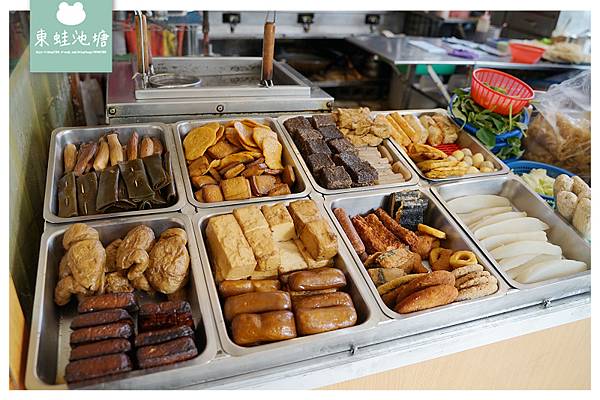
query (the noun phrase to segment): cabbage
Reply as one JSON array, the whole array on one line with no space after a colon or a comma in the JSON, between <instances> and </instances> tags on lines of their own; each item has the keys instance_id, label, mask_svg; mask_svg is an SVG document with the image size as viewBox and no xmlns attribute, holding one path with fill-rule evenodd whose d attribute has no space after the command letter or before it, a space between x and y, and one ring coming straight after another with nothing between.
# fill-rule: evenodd
<instances>
[{"instance_id":1,"label":"cabbage","mask_svg":"<svg viewBox=\"0 0 600 400\"><path fill-rule=\"evenodd\" d=\"M553 191L554 178L548 176L546 169L533 169L528 173L521 175L521 177L528 186L532 189L538 193L547 196L552 197L554 196Z\"/></svg>"}]
</instances>

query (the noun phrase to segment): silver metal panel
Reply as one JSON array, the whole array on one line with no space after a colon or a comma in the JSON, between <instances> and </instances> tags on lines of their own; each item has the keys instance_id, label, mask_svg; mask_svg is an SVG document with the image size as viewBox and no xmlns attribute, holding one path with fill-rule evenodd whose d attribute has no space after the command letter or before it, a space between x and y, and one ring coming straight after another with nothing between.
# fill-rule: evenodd
<instances>
[{"instance_id":1,"label":"silver metal panel","mask_svg":"<svg viewBox=\"0 0 600 400\"><path fill-rule=\"evenodd\" d=\"M549 287L548 295L560 295L574 290L587 291L591 286L591 273L589 269L574 275L530 284L522 284L514 280L500 268L497 262L472 234L470 230L455 213L451 212L447 206L447 201L463 196L485 194L492 194L506 197L517 210L526 212L528 216L537 218L549 225L550 229L546 232L548 236L548 241L559 246L563 249L563 255L567 258L585 262L591 268L591 251L590 244L579 235L572 226L561 219L555 211L517 176L511 174L506 176L442 184L431 187L431 191L449 213L478 246L480 250L485 256L512 287L522 290ZM567 291L563 286L568 287Z\"/></svg>"},{"instance_id":2,"label":"silver metal panel","mask_svg":"<svg viewBox=\"0 0 600 400\"><path fill-rule=\"evenodd\" d=\"M290 195L255 197L244 200L232 200L215 203L203 203L195 199L194 192L189 175L183 147L183 140L190 130L211 122L217 122L223 124L229 121L235 120L235 118L229 118L213 119L190 121L181 121L171 126L176 149L178 156L183 185L187 194L188 202L198 208L212 208L240 204L246 204L257 203L281 199L281 200L305 197L312 191L312 187L307 183L308 179L302 170L298 166L298 161L292 154L289 149L289 145L285 140L274 119L260 117L250 116L244 118L249 118L266 125L270 126L273 131L277 134L282 147L282 160L285 165L291 165L294 169L297 181L295 191ZM295 188L289 188L293 191Z\"/></svg>"},{"instance_id":3,"label":"silver metal panel","mask_svg":"<svg viewBox=\"0 0 600 400\"><path fill-rule=\"evenodd\" d=\"M389 38L379 35L364 35L346 38L348 41L367 51L377 55L389 64L394 65L444 64L459 65L469 65L479 67L499 68L504 69L539 70L545 70L590 69L590 65L580 64L563 64L544 62L539 62L535 64L524 64L511 62L511 56L497 57L481 51L477 60L473 60L442 54L430 53L408 43L412 40L424 41L438 47L443 47L442 38L416 37L400 35Z\"/></svg>"},{"instance_id":4,"label":"silver metal panel","mask_svg":"<svg viewBox=\"0 0 600 400\"><path fill-rule=\"evenodd\" d=\"M273 69L274 86L269 88L260 86L261 57L157 57L152 59L156 74L169 73L195 77L201 80L199 84L191 87L179 88L166 88L144 87L141 76L135 75L135 98L139 100L150 99L204 98L243 97L310 96L310 86L289 72L289 67L279 62L274 62ZM132 77L135 69L132 65Z\"/></svg>"},{"instance_id":5,"label":"silver metal panel","mask_svg":"<svg viewBox=\"0 0 600 400\"><path fill-rule=\"evenodd\" d=\"M438 179L427 178L423 172L418 168L416 164L396 141L391 138L389 139L402 155L404 159L420 177L421 179L435 183L447 182L472 178L479 178L485 176L505 175L509 172L509 168L477 139L465 131L461 129L458 134L458 138L455 143L462 148L469 148L473 154L477 153L481 153L486 161L491 161L494 166L498 171L488 173L468 174L463 176ZM417 116L424 115L442 114L448 116L447 110L443 109L433 109L431 110L421 110L379 111L372 112L372 115L385 114L396 112L402 115L413 114Z\"/></svg>"},{"instance_id":6,"label":"silver metal panel","mask_svg":"<svg viewBox=\"0 0 600 400\"><path fill-rule=\"evenodd\" d=\"M193 218L193 222L197 237L205 278L208 284L208 290L222 347L226 353L235 356L244 356L253 355L252 360L258 366L274 366L283 362L287 363L312 358L334 352L347 351L361 342L367 340L379 321L386 319L379 311L365 285L364 281L344 246L340 243L339 252L334 261L336 267L344 271L348 283L346 290L352 297L358 316L358 321L356 326L318 334L298 337L293 339L250 347L245 347L235 344L230 336L223 314L216 283L213 277L211 258L208 248L208 243L204 234L209 218L216 216L230 213L237 207L232 206L209 210L202 210ZM328 219L321 201L315 201L326 221ZM265 204L273 205L279 202L270 202ZM286 206L291 201L285 201Z\"/></svg>"},{"instance_id":7,"label":"silver metal panel","mask_svg":"<svg viewBox=\"0 0 600 400\"><path fill-rule=\"evenodd\" d=\"M137 124L91 127L80 127L58 128L52 132L50 144L43 215L45 220L52 223L61 223L120 217L161 213L178 211L186 204L182 176L178 167L179 162L173 139L168 126L160 123ZM78 144L91 141L98 141L102 136L114 132L118 132L121 143L125 144L134 130L141 136L157 137L161 140L165 149L172 155L173 175L175 182L177 197L176 203L168 207L140 210L118 212L65 218L58 216L57 191L58 180L62 177L64 168L63 157L64 147L70 143Z\"/></svg>"},{"instance_id":8,"label":"silver metal panel","mask_svg":"<svg viewBox=\"0 0 600 400\"><path fill-rule=\"evenodd\" d=\"M74 302L59 308L53 301L54 289L58 279L58 265L63 255L62 238L69 225L53 225L45 231L41 239L37 279L28 353L26 376L26 388L31 389L65 389L64 372L70 353L69 341L71 319L78 314ZM181 385L181 379L190 379L198 368L205 365L215 358L218 350L217 335L207 296L207 288L198 254L193 227L189 217L179 213L95 221L87 223L97 230L105 247L113 240L123 237L129 230L140 224L146 224L159 234L167 228L178 227L186 231L188 238L188 250L190 254L190 280L188 284L187 299L192 307L199 353L198 357L185 362L149 370L136 370L120 375L116 378L106 378L96 385L119 386L129 388L137 387L131 382L140 381L165 388L178 383ZM154 300L144 297L140 301L147 302Z\"/></svg>"},{"instance_id":9,"label":"silver metal panel","mask_svg":"<svg viewBox=\"0 0 600 400\"><path fill-rule=\"evenodd\" d=\"M310 88L310 96L283 96L257 97L253 96L235 97L226 96L221 98L208 99L194 98L139 100L135 98L135 85L132 79L131 66L129 62L114 62L113 71L108 77L106 98L107 102L107 120L108 124L156 121L170 123L187 119L193 119L212 114L216 116L243 113L260 113L267 114L284 112L323 111L330 111L333 104L333 98L287 65L281 65L285 70Z\"/></svg>"},{"instance_id":10,"label":"silver metal panel","mask_svg":"<svg viewBox=\"0 0 600 400\"><path fill-rule=\"evenodd\" d=\"M420 192L429 199L429 207L425 216L426 223L446 233L447 238L443 247L454 249L463 249L473 251L478 259L480 264L498 280L498 291L494 294L482 298L452 303L447 305L409 314L399 314L385 305L366 269L363 264L333 212L334 208L343 208L349 216L368 213L379 207L386 209L388 195L399 190L381 190L369 193L358 193L353 195L333 196L326 198L325 207L344 242L352 255L378 304L383 312L389 317L401 321L407 328L412 325L424 330L429 330L433 327L439 327L466 320L479 318L482 313L498 309L498 305L491 301L506 295L508 286L482 255L466 234L460 230L454 221L430 193L427 189L419 188Z\"/></svg>"},{"instance_id":11,"label":"silver metal panel","mask_svg":"<svg viewBox=\"0 0 600 400\"><path fill-rule=\"evenodd\" d=\"M392 144L390 139L385 139L381 144L390 151L393 159L400 162L402 166L402 172L405 182L387 184L383 184L361 187L355 187L344 189L336 189L332 190L323 187L317 182L296 145L293 141L291 136L283 124L287 119L301 115L308 117L313 114L298 114L294 115L288 115L277 117L278 128L285 133L285 139L288 145L293 151L305 174L316 191L324 195L334 195L344 193L350 193L361 192L384 188L413 186L418 184L418 178L406 164L405 158L401 155L396 147Z\"/></svg>"}]
</instances>

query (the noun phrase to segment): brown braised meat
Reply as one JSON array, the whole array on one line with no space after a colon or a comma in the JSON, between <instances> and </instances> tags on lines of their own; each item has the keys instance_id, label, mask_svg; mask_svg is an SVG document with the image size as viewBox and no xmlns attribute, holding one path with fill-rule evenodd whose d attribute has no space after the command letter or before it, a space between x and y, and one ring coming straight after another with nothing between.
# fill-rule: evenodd
<instances>
[{"instance_id":1,"label":"brown braised meat","mask_svg":"<svg viewBox=\"0 0 600 400\"><path fill-rule=\"evenodd\" d=\"M108 339L121 338L127 339L132 336L133 330L130 321L121 321L105 325L89 327L78 329L72 332L70 336L70 342L71 346L79 344L99 341Z\"/></svg>"},{"instance_id":2,"label":"brown braised meat","mask_svg":"<svg viewBox=\"0 0 600 400\"><path fill-rule=\"evenodd\" d=\"M111 339L85 344L79 345L72 349L71 351L69 360L72 361L105 355L119 353L125 353L131 351L131 343L128 339L119 338L117 339Z\"/></svg>"},{"instance_id":3,"label":"brown braised meat","mask_svg":"<svg viewBox=\"0 0 600 400\"><path fill-rule=\"evenodd\" d=\"M145 304L141 306L138 315L138 328L139 332L144 332L152 330L184 325L194 328L194 324L190 306L188 302L182 301L168 301L157 304Z\"/></svg>"},{"instance_id":4,"label":"brown braised meat","mask_svg":"<svg viewBox=\"0 0 600 400\"><path fill-rule=\"evenodd\" d=\"M77 329L87 327L107 324L122 321L128 321L133 322L132 318L126 310L122 309L113 309L109 310L106 310L83 314L76 316L72 321L70 325L71 329Z\"/></svg>"},{"instance_id":5,"label":"brown braised meat","mask_svg":"<svg viewBox=\"0 0 600 400\"><path fill-rule=\"evenodd\" d=\"M190 258L186 245L187 243L187 234L183 229L177 228L172 228L164 231L150 252L150 264L145 273L146 278L152 287L162 293L166 294L170 294L175 292L184 286L188 279Z\"/></svg>"},{"instance_id":6,"label":"brown braised meat","mask_svg":"<svg viewBox=\"0 0 600 400\"><path fill-rule=\"evenodd\" d=\"M78 308L78 313L86 313L96 311L119 308L123 308L129 311L137 311L138 307L137 301L133 293L110 293L108 294L99 295L86 298L79 303Z\"/></svg>"},{"instance_id":7,"label":"brown braised meat","mask_svg":"<svg viewBox=\"0 0 600 400\"><path fill-rule=\"evenodd\" d=\"M80 360L70 362L66 367L65 374L65 378L68 383L76 382L98 378L123 372L131 371L133 367L131 360L126 354L119 353Z\"/></svg>"},{"instance_id":8,"label":"brown braised meat","mask_svg":"<svg viewBox=\"0 0 600 400\"><path fill-rule=\"evenodd\" d=\"M188 326L178 326L175 327L151 331L138 334L135 339L135 346L138 347L153 345L162 343L183 337L193 337L194 333L192 329Z\"/></svg>"}]
</instances>

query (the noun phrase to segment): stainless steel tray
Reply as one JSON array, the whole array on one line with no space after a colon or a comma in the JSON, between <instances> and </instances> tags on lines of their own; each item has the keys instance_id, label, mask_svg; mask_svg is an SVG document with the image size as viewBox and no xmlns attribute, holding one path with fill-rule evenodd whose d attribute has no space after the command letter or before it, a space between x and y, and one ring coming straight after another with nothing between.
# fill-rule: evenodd
<instances>
[{"instance_id":1,"label":"stainless steel tray","mask_svg":"<svg viewBox=\"0 0 600 400\"><path fill-rule=\"evenodd\" d=\"M280 199L300 198L308 195L312 189L307 183L307 178L303 171L298 166L298 161L289 150L288 143L284 138L274 119L262 116L246 116L248 117L181 121L171 125L178 156L183 185L187 194L188 202L195 207L202 209L208 209L239 204L243 204L260 203ZM277 133L279 140L282 145L282 160L285 165L293 165L296 176L296 191L289 195L256 197L244 200L234 200L212 203L205 203L197 201L194 196L194 192L189 175L182 143L184 138L190 130L199 126L212 122L224 123L229 121L242 119L243 118L252 119L260 123L270 126L273 131Z\"/></svg>"},{"instance_id":2,"label":"stainless steel tray","mask_svg":"<svg viewBox=\"0 0 600 400\"><path fill-rule=\"evenodd\" d=\"M385 319L375 305L361 276L344 246L339 242L339 253L335 259L335 265L345 272L348 284L345 290L351 295L359 318L356 326L314 335L298 337L293 339L250 347L245 347L235 344L230 337L224 318L216 284L212 272L211 257L208 252L208 246L204 233L209 218L219 215L231 213L237 207L229 206L211 210L202 210L192 219L195 227L202 263L217 327L223 350L230 355L251 359L255 369L270 367L280 364L309 359L331 353L346 351L359 344L369 340L369 334L381 319ZM316 200L317 205L327 221L327 216L320 201ZM276 204L272 200L269 204ZM289 204L289 200L284 203Z\"/></svg>"},{"instance_id":3,"label":"stainless steel tray","mask_svg":"<svg viewBox=\"0 0 600 400\"><path fill-rule=\"evenodd\" d=\"M458 138L455 143L462 148L469 148L474 153L482 153L485 160L491 161L494 166L498 171L486 173L470 174L458 177L451 177L439 179L435 179L427 178L423 172L418 168L416 164L408 155L396 141L390 138L390 140L402 155L405 160L420 177L425 180L433 183L448 182L466 179L502 175L509 173L509 168L480 142L474 137L463 130L459 130ZM381 111L371 112L373 116L380 114L389 114L397 111L400 115L414 114L418 116L425 114L430 115L438 113L448 116L446 109L431 109L429 110L401 110Z\"/></svg>"},{"instance_id":4,"label":"stainless steel tray","mask_svg":"<svg viewBox=\"0 0 600 400\"><path fill-rule=\"evenodd\" d=\"M101 240L105 246L115 239L123 236L132 228L140 224L146 224L159 234L167 228L176 227L184 228L188 235L188 246L191 262L191 271L187 296L192 308L198 342L199 355L194 359L169 366L146 370L135 370L112 379L108 378L92 386L110 388L131 388L149 386L166 388L181 386L194 375L198 367L206 364L215 358L218 348L217 334L210 308L205 281L200 262L192 224L188 216L178 213L171 213L152 216L141 216L124 219L114 219L88 222L88 225L98 230ZM62 308L55 305L53 298L58 272L58 266L64 252L62 245L63 234L70 225L52 225L43 234L41 240L37 279L28 353L26 376L26 388L31 389L65 389L64 372L70 353L69 339L70 335L70 322L77 313L74 301Z\"/></svg>"},{"instance_id":5,"label":"stainless steel tray","mask_svg":"<svg viewBox=\"0 0 600 400\"><path fill-rule=\"evenodd\" d=\"M50 144L43 215L45 220L51 223L62 223L140 215L152 214L179 211L187 203L184 196L183 182L178 164L174 141L167 125L160 123L152 123L150 124L137 124L91 127L58 128L52 132ZM118 212L65 218L58 216L57 183L63 174L63 151L65 146L70 143L81 143L89 141L96 141L102 136L115 131L119 134L119 139L124 145L134 130L141 136L157 137L161 139L166 150L170 151L172 156L173 174L175 182L177 197L176 203L168 207L140 210Z\"/></svg>"},{"instance_id":6,"label":"stainless steel tray","mask_svg":"<svg viewBox=\"0 0 600 400\"><path fill-rule=\"evenodd\" d=\"M450 183L432 186L430 190L461 227L478 246L485 256L512 287L519 289L527 289L560 283L574 279L578 282L576 287L584 291L590 287L591 281L590 269L570 276L529 284L522 284L514 280L503 271L487 250L480 245L478 240L473 237L471 231L458 216L448 210L446 202L452 199L468 195L493 194L507 197L515 208L541 220L551 227L547 232L549 242L560 246L563 250L563 255L567 258L585 262L591 268L591 251L590 244L580 236L574 228L559 217L557 213L519 178L512 174L506 176ZM560 295L562 290L560 285L553 285L559 290L556 294ZM572 284L565 283L570 289ZM562 294L567 295L569 291Z\"/></svg>"},{"instance_id":7,"label":"stainless steel tray","mask_svg":"<svg viewBox=\"0 0 600 400\"><path fill-rule=\"evenodd\" d=\"M321 186L313 175L292 139L290 134L283 124L285 120L298 116L310 117L314 114L303 114L287 115L278 117L277 122L280 130L285 132L286 140L288 144L293 150L295 155L315 190L324 195L332 195L346 193L362 192L377 189L396 187L404 187L417 185L419 181L418 178L406 164L406 160L399 152L397 148L393 145L389 139L384 140L382 144L390 153L395 161L400 161L402 168L401 172L406 182L398 183L384 184L361 187L356 187L344 189L328 189Z\"/></svg>"},{"instance_id":8,"label":"stainless steel tray","mask_svg":"<svg viewBox=\"0 0 600 400\"><path fill-rule=\"evenodd\" d=\"M343 208L349 216L366 213L379 207L386 208L386 200L388 195L399 190L382 190L370 193L362 193L349 196L333 196L326 199L325 208L357 264L360 265L360 270L379 306L386 316L401 321L407 330L409 324L413 326L420 331L428 330L480 318L496 310L497 304L492 301L500 299L507 294L508 286L482 255L474 244L460 229L444 209L426 189L418 188L429 200L429 207L425 216L426 223L443 231L448 235L444 246L454 249L469 250L474 252L483 267L498 279L498 291L494 294L477 299L452 303L447 305L417 312L408 314L400 314L391 309L384 303L367 271L340 224L333 213L334 208ZM411 189L399 189L402 191Z\"/></svg>"}]
</instances>

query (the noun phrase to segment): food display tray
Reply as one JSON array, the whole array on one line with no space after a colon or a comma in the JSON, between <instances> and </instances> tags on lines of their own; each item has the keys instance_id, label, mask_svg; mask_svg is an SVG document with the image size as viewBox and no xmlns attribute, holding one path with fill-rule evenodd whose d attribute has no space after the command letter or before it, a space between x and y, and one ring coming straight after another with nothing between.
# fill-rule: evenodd
<instances>
[{"instance_id":1,"label":"food display tray","mask_svg":"<svg viewBox=\"0 0 600 400\"><path fill-rule=\"evenodd\" d=\"M229 118L198 120L181 121L171 125L173 132L174 141L178 156L183 185L187 194L188 202L193 206L199 209L208 209L239 204L246 204L266 202L279 199L281 200L305 197L312 191L312 188L307 182L306 176L298 165L298 161L293 155L289 148L287 143L273 118L265 117L245 116L244 119L251 119L262 124L268 125L277 135L282 147L282 161L284 165L292 165L296 176L298 191L289 195L254 197L243 200L232 200L210 203L199 202L194 196L194 192L189 175L183 145L183 140L188 133L193 129L211 122L215 122L223 124L227 122L241 119L243 118Z\"/></svg>"},{"instance_id":2,"label":"food display tray","mask_svg":"<svg viewBox=\"0 0 600 400\"><path fill-rule=\"evenodd\" d=\"M308 359L332 353L347 351L361 343L368 341L373 329L384 317L378 310L364 281L343 244L339 241L339 252L335 259L335 266L345 272L348 285L345 290L351 295L358 317L357 325L351 327L323 333L249 347L240 346L234 343L230 336L223 314L222 308L212 270L212 265L205 230L209 218L219 215L231 213L237 207L229 206L210 210L202 210L192 218L196 231L198 244L206 281L208 285L208 291L222 348L228 354L237 357L252 360L251 370L270 367ZM315 199L316 204L325 220L330 223L321 203ZM272 205L279 202L272 201L264 204ZM287 205L290 201L283 202Z\"/></svg>"},{"instance_id":3,"label":"food display tray","mask_svg":"<svg viewBox=\"0 0 600 400\"><path fill-rule=\"evenodd\" d=\"M359 214L364 214L374 210L379 207L386 208L386 200L388 195L399 190L382 190L371 193L359 193L349 196L333 196L326 199L325 204L326 210L356 263L360 266L360 270L371 292L379 306L385 315L398 321L405 330L410 329L415 332L434 329L480 318L487 315L498 309L498 302L494 302L507 294L508 286L496 271L487 261L468 237L460 229L444 209L427 190L421 187L420 192L429 199L429 207L425 215L425 220L427 224L445 232L447 236L445 240L446 246L451 249L472 251L477 257L480 264L498 280L498 291L491 295L476 299L452 303L447 305L407 314L400 314L391 309L384 303L367 271L333 212L334 208L343 208L349 217Z\"/></svg>"},{"instance_id":4,"label":"food display tray","mask_svg":"<svg viewBox=\"0 0 600 400\"><path fill-rule=\"evenodd\" d=\"M218 348L218 341L198 252L191 220L187 216L180 213L171 213L158 215L94 221L87 223L98 231L104 247L117 238L122 238L129 230L138 225L145 224L154 230L157 235L168 228L177 227L185 230L188 237L188 249L190 256L190 277L187 289L187 299L191 306L196 329L198 356L191 360L171 365L144 370L135 370L96 382L91 387L119 389L141 388L150 386L163 388L184 386L195 374L197 368L205 365L215 358ZM54 302L54 289L57 284L59 263L64 253L62 242L63 235L70 225L51 225L44 233L41 239L36 287L29 343L26 376L26 388L31 389L65 389L64 372L70 353L70 324L73 317L77 315L76 301L72 300L67 306L59 307ZM141 303L153 301L147 296L139 295Z\"/></svg>"},{"instance_id":5,"label":"food display tray","mask_svg":"<svg viewBox=\"0 0 600 400\"><path fill-rule=\"evenodd\" d=\"M76 222L119 217L173 212L181 210L187 203L184 194L183 180L178 165L177 155L173 138L167 125L161 123L135 124L93 127L58 128L51 134L43 215L46 221L52 223L59 223ZM166 207L141 210L136 210L71 217L58 217L57 185L58 181L63 175L63 151L66 145L72 143L81 143L93 141L98 141L100 137L114 132L118 133L121 144L126 144L134 130L140 137L147 136L160 138L165 149L171 153L173 176L175 183L177 198L176 204Z\"/></svg>"},{"instance_id":6,"label":"food display tray","mask_svg":"<svg viewBox=\"0 0 600 400\"><path fill-rule=\"evenodd\" d=\"M283 124L288 119L299 116L309 117L314 114L298 114L294 115L287 115L278 117L277 122L280 130L285 132L286 140L288 144L292 149L310 182L316 191L324 195L333 195L345 193L350 193L370 191L375 189L379 189L395 187L404 187L417 185L419 181L418 177L414 173L406 164L405 158L401 156L397 148L393 145L389 139L383 140L382 144L390 153L394 161L399 161L402 166L401 174L402 174L406 182L384 184L359 187L353 187L345 189L329 189L325 188L319 184L308 167L304 159L296 145L293 141L291 136Z\"/></svg>"},{"instance_id":7,"label":"food display tray","mask_svg":"<svg viewBox=\"0 0 600 400\"><path fill-rule=\"evenodd\" d=\"M480 245L478 240L473 237L470 230L457 215L449 210L446 202L455 198L470 195L492 194L506 197L514 207L532 217L538 218L551 227L547 232L548 241L561 247L566 258L585 262L590 268L591 264L591 251L590 244L578 234L576 230L562 219L555 211L517 176L511 174L506 176L442 184L430 187L431 191L462 229L477 245L485 256L512 287L523 290L548 286L548 295L565 297L570 295L588 291L591 286L591 276L590 269L573 275L529 284L523 284L514 280L503 271L487 250Z\"/></svg>"},{"instance_id":8,"label":"food display tray","mask_svg":"<svg viewBox=\"0 0 600 400\"><path fill-rule=\"evenodd\" d=\"M485 160L491 161L494 166L498 171L486 173L475 174L437 179L427 178L423 172L418 168L416 164L408 155L396 141L390 138L390 140L414 171L418 174L421 179L434 183L449 182L460 180L492 176L504 175L509 172L509 168L488 149L474 137L461 129L458 134L458 138L455 143L462 148L469 148L473 154L478 153L483 154ZM380 114L389 114L397 111L401 115L415 114L417 117L421 115L432 115L438 113L448 116L447 110L442 109L429 109L425 110L402 110L380 111L375 111L370 114L373 116Z\"/></svg>"}]
</instances>

